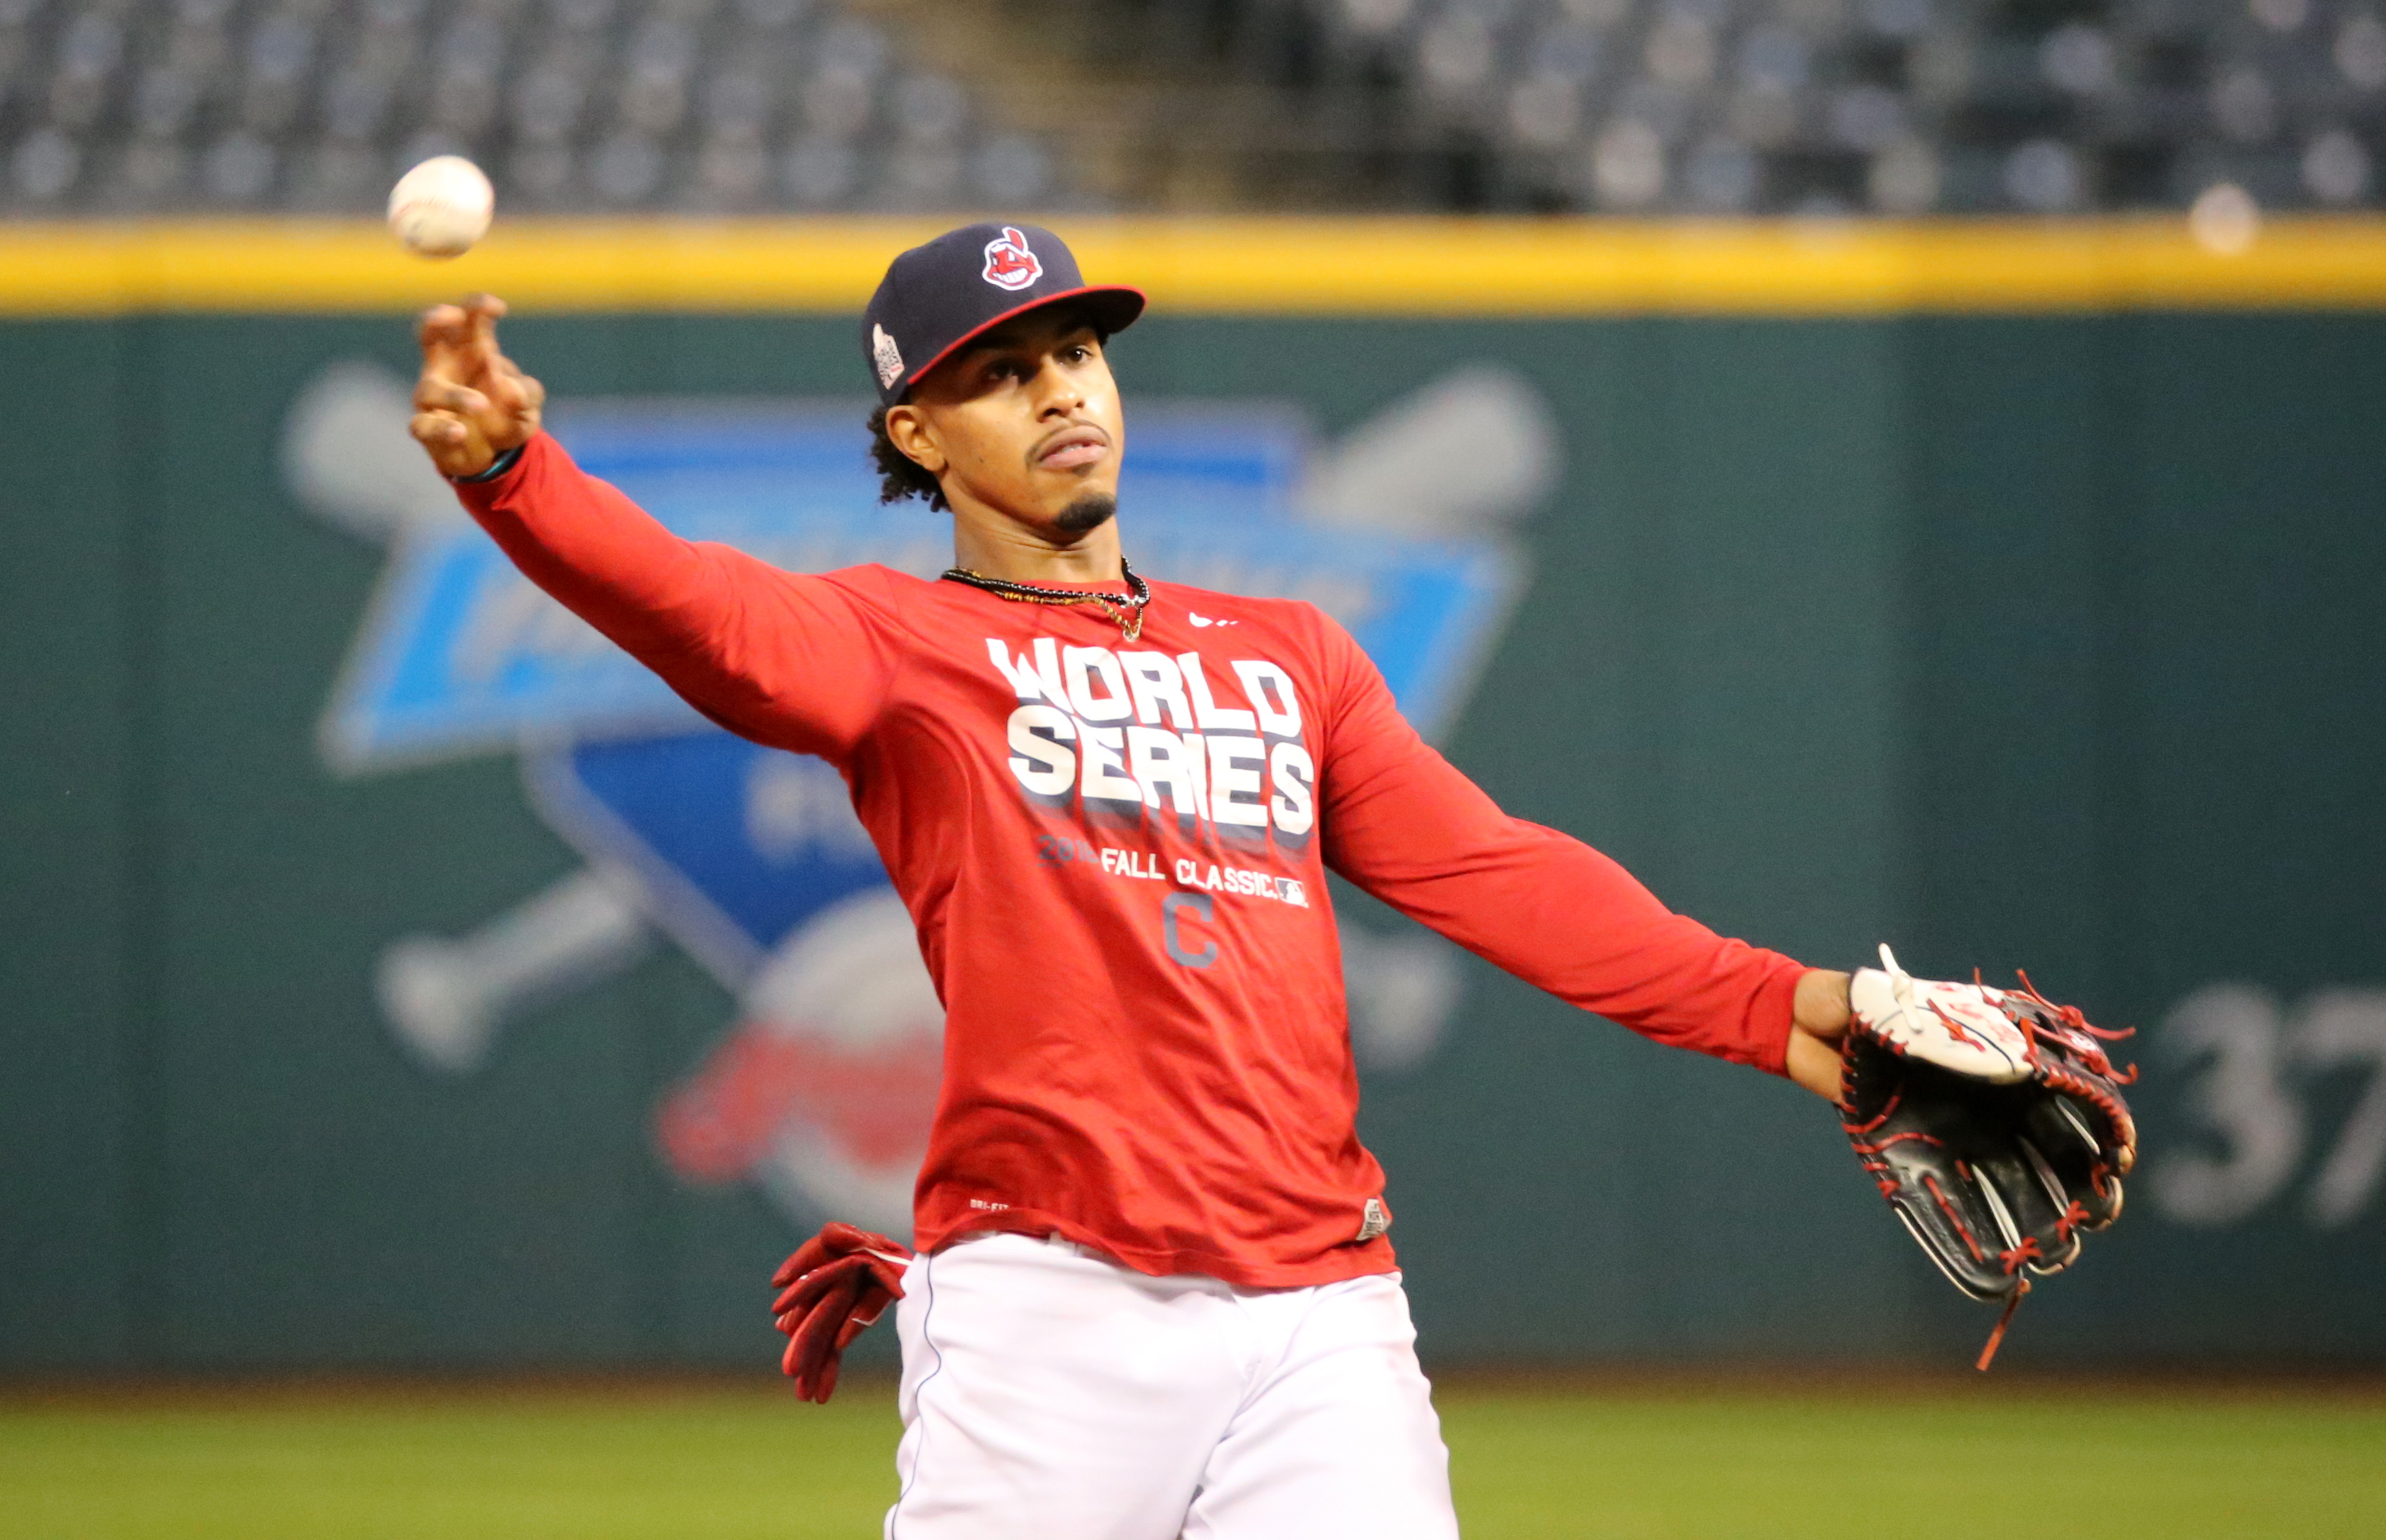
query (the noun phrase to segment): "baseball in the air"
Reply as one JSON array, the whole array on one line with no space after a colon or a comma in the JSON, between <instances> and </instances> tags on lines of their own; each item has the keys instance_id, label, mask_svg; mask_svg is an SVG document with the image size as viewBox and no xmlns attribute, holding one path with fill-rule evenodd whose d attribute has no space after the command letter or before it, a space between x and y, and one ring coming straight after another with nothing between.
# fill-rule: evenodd
<instances>
[{"instance_id":1,"label":"baseball in the air","mask_svg":"<svg viewBox=\"0 0 2386 1540\"><path fill-rule=\"evenodd\" d=\"M488 232L493 219L494 191L489 179L475 164L460 156L444 155L422 161L405 173L395 185L388 202L388 221L393 233L408 250L425 257L450 258L461 255Z\"/></svg>"}]
</instances>

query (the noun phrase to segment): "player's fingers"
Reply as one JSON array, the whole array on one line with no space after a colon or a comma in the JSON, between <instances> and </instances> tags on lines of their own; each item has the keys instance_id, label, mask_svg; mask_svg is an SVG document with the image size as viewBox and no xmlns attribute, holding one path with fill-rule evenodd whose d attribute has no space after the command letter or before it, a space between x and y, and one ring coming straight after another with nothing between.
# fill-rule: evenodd
<instances>
[{"instance_id":1,"label":"player's fingers","mask_svg":"<svg viewBox=\"0 0 2386 1540\"><path fill-rule=\"evenodd\" d=\"M823 1291L807 1318L808 1324L816 1322L819 1332L832 1341L860 1308L866 1281L860 1274L849 1273L835 1280L830 1289Z\"/></svg>"},{"instance_id":2,"label":"player's fingers","mask_svg":"<svg viewBox=\"0 0 2386 1540\"><path fill-rule=\"evenodd\" d=\"M466 312L459 307L452 305L434 306L423 313L418 324L418 338L427 367L434 367L451 374L460 372L470 332L470 323Z\"/></svg>"},{"instance_id":3,"label":"player's fingers","mask_svg":"<svg viewBox=\"0 0 2386 1540\"><path fill-rule=\"evenodd\" d=\"M836 1298L849 1302L859 1296L864 1272L843 1260L837 1263L806 1271L785 1289L773 1305L775 1314L823 1308Z\"/></svg>"},{"instance_id":4,"label":"player's fingers","mask_svg":"<svg viewBox=\"0 0 2386 1540\"><path fill-rule=\"evenodd\" d=\"M819 1236L806 1242L779 1266L773 1274L772 1281L773 1287L785 1288L802 1276L832 1259L834 1255Z\"/></svg>"},{"instance_id":5,"label":"player's fingers","mask_svg":"<svg viewBox=\"0 0 2386 1540\"><path fill-rule=\"evenodd\" d=\"M844 1221L834 1221L823 1228L822 1236L835 1246L841 1254L860 1250L885 1250L891 1248L892 1243L885 1237Z\"/></svg>"},{"instance_id":6,"label":"player's fingers","mask_svg":"<svg viewBox=\"0 0 2386 1540\"><path fill-rule=\"evenodd\" d=\"M823 1303L820 1307L799 1313L791 1333L788 1358L799 1372L815 1362L824 1345L832 1346L846 1313L833 1303Z\"/></svg>"},{"instance_id":7,"label":"player's fingers","mask_svg":"<svg viewBox=\"0 0 2386 1540\"><path fill-rule=\"evenodd\" d=\"M418 382L412 404L421 411L443 411L469 415L487 410L491 404L486 394L459 383L453 378L427 369Z\"/></svg>"},{"instance_id":8,"label":"player's fingers","mask_svg":"<svg viewBox=\"0 0 2386 1540\"><path fill-rule=\"evenodd\" d=\"M795 1383L796 1395L804 1395L804 1383L799 1376L804 1372L804 1345L795 1337L795 1333L787 1333L787 1351L778 1355L778 1371Z\"/></svg>"},{"instance_id":9,"label":"player's fingers","mask_svg":"<svg viewBox=\"0 0 2386 1540\"><path fill-rule=\"evenodd\" d=\"M832 1284L823 1280L821 1274L816 1272L808 1275L788 1287L773 1302L772 1310L775 1317L799 1317L813 1309Z\"/></svg>"},{"instance_id":10,"label":"player's fingers","mask_svg":"<svg viewBox=\"0 0 2386 1540\"><path fill-rule=\"evenodd\" d=\"M433 341L452 341L465 321L466 313L461 306L442 303L427 308L418 319L418 338L427 344Z\"/></svg>"},{"instance_id":11,"label":"player's fingers","mask_svg":"<svg viewBox=\"0 0 2386 1540\"><path fill-rule=\"evenodd\" d=\"M493 401L508 415L516 419L526 418L537 408L523 377L517 372L496 374L489 382L489 394Z\"/></svg>"},{"instance_id":12,"label":"player's fingers","mask_svg":"<svg viewBox=\"0 0 2386 1540\"><path fill-rule=\"evenodd\" d=\"M500 357L495 324L507 312L504 303L495 295L483 293L471 295L465 303L469 349L483 366L494 367Z\"/></svg>"},{"instance_id":13,"label":"player's fingers","mask_svg":"<svg viewBox=\"0 0 2386 1540\"><path fill-rule=\"evenodd\" d=\"M794 1373L800 1391L810 1399L823 1400L828 1389L833 1388L839 1346L838 1328L822 1318L834 1312L816 1312L790 1341L789 1356L795 1364Z\"/></svg>"},{"instance_id":14,"label":"player's fingers","mask_svg":"<svg viewBox=\"0 0 2386 1540\"><path fill-rule=\"evenodd\" d=\"M807 1241L785 1260L773 1273L772 1283L774 1287L785 1287L830 1258L830 1255L816 1237Z\"/></svg>"},{"instance_id":15,"label":"player's fingers","mask_svg":"<svg viewBox=\"0 0 2386 1540\"><path fill-rule=\"evenodd\" d=\"M414 414L409 423L409 432L419 442L434 450L460 447L469 441L470 431L467 425L453 415L445 412L424 411Z\"/></svg>"},{"instance_id":16,"label":"player's fingers","mask_svg":"<svg viewBox=\"0 0 2386 1540\"><path fill-rule=\"evenodd\" d=\"M527 374L509 357L500 355L496 360L496 367L501 376L518 384L521 392L521 398L526 407L535 408L543 406L546 394L542 382Z\"/></svg>"},{"instance_id":17,"label":"player's fingers","mask_svg":"<svg viewBox=\"0 0 2386 1540\"><path fill-rule=\"evenodd\" d=\"M451 413L435 411L417 413L409 419L409 432L421 444L437 470L449 476L465 475L485 469L492 457L487 439L469 422Z\"/></svg>"},{"instance_id":18,"label":"player's fingers","mask_svg":"<svg viewBox=\"0 0 2386 1540\"><path fill-rule=\"evenodd\" d=\"M859 1264L860 1258L844 1258L812 1266L803 1265L811 1259L802 1252L784 1265L779 1276L793 1278L773 1304L774 1314L806 1309L840 1292L858 1292L864 1271Z\"/></svg>"}]
</instances>

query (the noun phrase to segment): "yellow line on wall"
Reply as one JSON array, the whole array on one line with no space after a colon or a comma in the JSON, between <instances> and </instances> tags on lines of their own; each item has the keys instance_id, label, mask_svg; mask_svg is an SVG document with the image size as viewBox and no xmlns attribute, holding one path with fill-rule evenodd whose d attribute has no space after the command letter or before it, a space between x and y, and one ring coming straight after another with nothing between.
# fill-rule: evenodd
<instances>
[{"instance_id":1,"label":"yellow line on wall","mask_svg":"<svg viewBox=\"0 0 2386 1540\"><path fill-rule=\"evenodd\" d=\"M1876 315L1909 312L2072 312L2144 308L2386 308L2386 218L2276 219L2242 254L2216 255L2193 243L2180 219L1682 222L1434 218L1056 219L1091 280L1141 284L1162 313L1345 316ZM948 220L824 219L812 220L509 220L465 258L437 264L404 255L376 223L288 220L0 224L0 316L98 316L154 312L390 312L485 288L535 311L857 312L893 254L936 232Z\"/></svg>"}]
</instances>

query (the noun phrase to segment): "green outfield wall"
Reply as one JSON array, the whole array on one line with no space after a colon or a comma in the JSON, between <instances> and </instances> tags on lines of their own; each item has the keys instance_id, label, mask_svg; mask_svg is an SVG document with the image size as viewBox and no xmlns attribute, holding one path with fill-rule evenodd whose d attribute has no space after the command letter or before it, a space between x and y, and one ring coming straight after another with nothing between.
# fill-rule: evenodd
<instances>
[{"instance_id":1,"label":"green outfield wall","mask_svg":"<svg viewBox=\"0 0 2386 1540\"><path fill-rule=\"evenodd\" d=\"M1138 395L1293 402L1330 433L1458 366L1494 362L1533 382L1563 432L1563 482L1522 526L1529 581L1445 750L1514 812L1575 832L1620 858L1677 908L1820 964L1856 965L1885 937L1917 972L2015 968L2107 1022L2140 1024L2146 1173L2119 1228L2022 1312L2012 1358L2386 1359L2386 316L2145 312L2122 316L1390 321L1154 316L1116 345L1131 418ZM372 995L374 961L395 935L461 931L573 869L505 754L345 780L324 768L314 732L383 558L296 507L278 457L292 401L333 360L408 365L403 319L223 315L0 321L0 1369L768 1364L767 1274L798 1230L751 1187L686 1185L654 1153L652 1104L723 1029L729 996L671 946L518 1022L476 1075L430 1076L394 1045ZM1389 1170L1400 1246L1429 1360L1969 1356L1990 1321L1930 1271L1859 1172L1827 1109L1779 1082L1655 1048L1467 959L1456 1020L1421 1061L1369 1075L1363 1131ZM849 322L787 317L523 316L509 345L559 397L853 394ZM2179 1010L2230 982L2234 1014Z\"/></svg>"}]
</instances>

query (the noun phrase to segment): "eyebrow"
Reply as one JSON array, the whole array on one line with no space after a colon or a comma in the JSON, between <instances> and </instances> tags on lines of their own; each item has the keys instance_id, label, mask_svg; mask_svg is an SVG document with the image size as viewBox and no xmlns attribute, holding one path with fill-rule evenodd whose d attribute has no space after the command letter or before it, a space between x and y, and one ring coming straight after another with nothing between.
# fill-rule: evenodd
<instances>
[{"instance_id":1,"label":"eyebrow","mask_svg":"<svg viewBox=\"0 0 2386 1540\"><path fill-rule=\"evenodd\" d=\"M976 363L990 355L1027 351L1031 345L1020 341L1002 342L988 338L972 342L958 357L957 361L964 365ZM1055 336L1047 345L1054 349L1070 344L1089 332L1099 339L1099 329L1090 322L1082 322Z\"/></svg>"}]
</instances>

